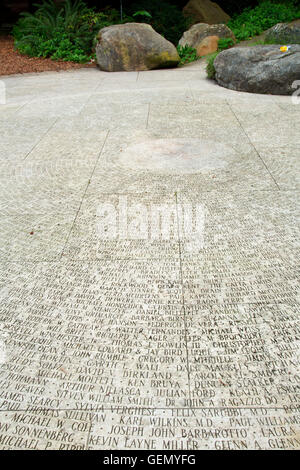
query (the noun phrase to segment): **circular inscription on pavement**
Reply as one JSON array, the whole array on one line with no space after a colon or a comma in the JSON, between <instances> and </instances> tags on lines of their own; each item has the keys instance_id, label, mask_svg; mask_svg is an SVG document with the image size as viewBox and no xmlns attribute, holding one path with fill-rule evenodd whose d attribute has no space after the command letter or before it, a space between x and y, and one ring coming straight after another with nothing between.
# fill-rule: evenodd
<instances>
[{"instance_id":1,"label":"circular inscription on pavement","mask_svg":"<svg viewBox=\"0 0 300 470\"><path fill-rule=\"evenodd\" d=\"M151 139L130 145L119 153L116 164L139 170L147 170L155 172L174 173L189 173L204 172L224 167L230 163L236 156L235 150L231 147L224 144L196 139L160 139L150 140Z\"/></svg>"}]
</instances>

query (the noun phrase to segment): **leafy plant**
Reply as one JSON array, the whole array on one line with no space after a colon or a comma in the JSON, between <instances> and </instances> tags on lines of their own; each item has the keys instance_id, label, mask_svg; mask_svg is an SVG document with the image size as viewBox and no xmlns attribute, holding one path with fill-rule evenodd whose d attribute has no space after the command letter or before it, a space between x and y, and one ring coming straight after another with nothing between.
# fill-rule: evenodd
<instances>
[{"instance_id":1,"label":"leafy plant","mask_svg":"<svg viewBox=\"0 0 300 470\"><path fill-rule=\"evenodd\" d=\"M214 66L214 62L216 58L220 51L216 51L218 52L213 53L208 56L207 57L207 63L206 70L208 78L213 79L215 78L216 71Z\"/></svg>"},{"instance_id":2,"label":"leafy plant","mask_svg":"<svg viewBox=\"0 0 300 470\"><path fill-rule=\"evenodd\" d=\"M227 25L234 33L238 41L251 39L254 36L258 35L280 22L289 22L300 17L300 10L293 1L285 2L282 0L279 3L268 0L260 3L256 7L251 9L250 7L246 8L241 14L235 16L229 21Z\"/></svg>"},{"instance_id":3,"label":"leafy plant","mask_svg":"<svg viewBox=\"0 0 300 470\"><path fill-rule=\"evenodd\" d=\"M196 49L187 45L185 46L178 45L177 48L178 53L181 60L180 61L180 65L181 65L192 62L198 59L199 59Z\"/></svg>"},{"instance_id":4,"label":"leafy plant","mask_svg":"<svg viewBox=\"0 0 300 470\"><path fill-rule=\"evenodd\" d=\"M86 5L82 0L76 0L73 2L67 0L62 4L58 5L52 0L44 0L43 3L34 5L37 9L33 14L29 13L22 13L21 17L13 29L13 35L15 39L15 46L20 52L31 56L44 57L50 57L54 59L73 60L79 62L84 62L89 60L91 52L91 44L93 33L87 21L82 21L82 17L88 14L89 10Z\"/></svg>"},{"instance_id":5,"label":"leafy plant","mask_svg":"<svg viewBox=\"0 0 300 470\"><path fill-rule=\"evenodd\" d=\"M220 38L218 42L218 50L221 51L229 48L233 46L234 44L234 40L231 38Z\"/></svg>"},{"instance_id":6,"label":"leafy plant","mask_svg":"<svg viewBox=\"0 0 300 470\"><path fill-rule=\"evenodd\" d=\"M148 12L144 10L141 10L136 12L131 16L135 17L139 17L138 16L151 19L152 17L152 15Z\"/></svg>"}]
</instances>

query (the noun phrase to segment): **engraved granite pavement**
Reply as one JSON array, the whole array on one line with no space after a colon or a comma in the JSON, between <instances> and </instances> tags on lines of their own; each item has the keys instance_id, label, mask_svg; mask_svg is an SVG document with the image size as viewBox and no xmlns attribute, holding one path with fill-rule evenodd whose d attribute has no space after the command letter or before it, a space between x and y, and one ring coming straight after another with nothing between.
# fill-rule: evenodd
<instances>
[{"instance_id":1,"label":"engraved granite pavement","mask_svg":"<svg viewBox=\"0 0 300 470\"><path fill-rule=\"evenodd\" d=\"M202 61L176 70L109 74L93 69L3 77L7 102L0 105L0 438L0 449L143 449L147 450L248 449L300 449L299 377L299 211L300 105L292 102L291 97L266 96L235 92L220 87L206 78Z\"/></svg>"}]
</instances>

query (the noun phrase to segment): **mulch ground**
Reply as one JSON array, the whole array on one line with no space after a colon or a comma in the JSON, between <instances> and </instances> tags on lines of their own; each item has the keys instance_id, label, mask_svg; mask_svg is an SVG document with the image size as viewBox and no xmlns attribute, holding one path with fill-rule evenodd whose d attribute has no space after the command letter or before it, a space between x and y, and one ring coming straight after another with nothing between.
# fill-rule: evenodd
<instances>
[{"instance_id":1,"label":"mulch ground","mask_svg":"<svg viewBox=\"0 0 300 470\"><path fill-rule=\"evenodd\" d=\"M86 67L96 67L96 64L80 64L72 62L62 61L56 61L45 58L32 58L28 56L20 54L20 53L14 50L13 38L9 36L0 36L0 75L9 75L23 73L29 73L49 71L57 71L75 69Z\"/></svg>"}]
</instances>

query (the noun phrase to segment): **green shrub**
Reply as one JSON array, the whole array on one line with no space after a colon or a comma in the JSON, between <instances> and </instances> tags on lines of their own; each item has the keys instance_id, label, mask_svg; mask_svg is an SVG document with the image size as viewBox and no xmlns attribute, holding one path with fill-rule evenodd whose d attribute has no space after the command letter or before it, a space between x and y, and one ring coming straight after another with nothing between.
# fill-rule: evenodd
<instances>
[{"instance_id":1,"label":"green shrub","mask_svg":"<svg viewBox=\"0 0 300 470\"><path fill-rule=\"evenodd\" d=\"M198 59L197 53L196 49L187 45L185 46L178 45L177 48L178 53L181 60L180 61L180 65L181 65L192 62Z\"/></svg>"},{"instance_id":2,"label":"green shrub","mask_svg":"<svg viewBox=\"0 0 300 470\"><path fill-rule=\"evenodd\" d=\"M213 79L215 78L215 73L216 73L214 65L214 62L216 58L220 51L213 53L208 56L207 57L207 63L206 70L208 78Z\"/></svg>"},{"instance_id":3,"label":"green shrub","mask_svg":"<svg viewBox=\"0 0 300 470\"><path fill-rule=\"evenodd\" d=\"M234 33L238 41L250 39L254 36L258 35L280 22L289 22L300 17L300 10L292 1L283 3L283 0L280 3L268 1L264 1L254 8L247 8L239 15L235 16L229 21L227 25Z\"/></svg>"},{"instance_id":4,"label":"green shrub","mask_svg":"<svg viewBox=\"0 0 300 470\"><path fill-rule=\"evenodd\" d=\"M82 20L83 15L88 14L89 10L86 5L82 0L75 0L73 3L69 0L60 5L55 4L53 0L44 0L43 3L34 5L37 9L33 14L27 13L22 13L21 17L13 29L13 35L15 39L15 46L20 52L31 56L44 57L50 57L54 59L72 60L78 62L87 62L90 58L93 32L88 23Z\"/></svg>"},{"instance_id":5,"label":"green shrub","mask_svg":"<svg viewBox=\"0 0 300 470\"><path fill-rule=\"evenodd\" d=\"M164 0L136 0L129 9L129 15L133 15L136 11L145 11L151 15L151 18L143 16L143 18L139 18L139 21L150 24L154 29L156 31L174 44L177 45L181 37L191 24L191 20L184 17L180 8Z\"/></svg>"}]
</instances>

